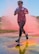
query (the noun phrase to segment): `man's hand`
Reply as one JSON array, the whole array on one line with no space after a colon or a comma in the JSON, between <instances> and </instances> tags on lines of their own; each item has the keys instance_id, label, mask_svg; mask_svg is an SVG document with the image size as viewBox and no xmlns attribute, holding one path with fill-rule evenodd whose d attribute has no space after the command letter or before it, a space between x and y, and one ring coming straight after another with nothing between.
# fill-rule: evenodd
<instances>
[{"instance_id":1,"label":"man's hand","mask_svg":"<svg viewBox=\"0 0 39 54\"><path fill-rule=\"evenodd\" d=\"M29 14L28 10L26 8L26 14Z\"/></svg>"},{"instance_id":2,"label":"man's hand","mask_svg":"<svg viewBox=\"0 0 39 54\"><path fill-rule=\"evenodd\" d=\"M16 9L14 13L14 15L18 14L18 10Z\"/></svg>"},{"instance_id":3,"label":"man's hand","mask_svg":"<svg viewBox=\"0 0 39 54\"><path fill-rule=\"evenodd\" d=\"M16 15L16 11L15 10L14 15Z\"/></svg>"},{"instance_id":4,"label":"man's hand","mask_svg":"<svg viewBox=\"0 0 39 54\"><path fill-rule=\"evenodd\" d=\"M28 10L26 8L24 11L25 14L29 14Z\"/></svg>"}]
</instances>

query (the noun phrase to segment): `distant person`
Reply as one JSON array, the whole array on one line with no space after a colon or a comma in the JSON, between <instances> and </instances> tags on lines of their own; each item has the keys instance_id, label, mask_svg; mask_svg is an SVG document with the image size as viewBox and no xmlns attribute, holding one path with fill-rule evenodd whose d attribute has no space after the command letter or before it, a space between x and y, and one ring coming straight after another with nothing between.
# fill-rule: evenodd
<instances>
[{"instance_id":1,"label":"distant person","mask_svg":"<svg viewBox=\"0 0 39 54\"><path fill-rule=\"evenodd\" d=\"M25 35L26 39L28 39L28 35L25 31L24 28L23 28L26 22L26 16L24 15L28 14L28 10L27 9L23 7L23 1L18 1L18 9L17 7L14 13L14 15L18 14L18 19L17 19L19 27L19 39L15 41L17 42L20 42L20 37L21 39L22 31Z\"/></svg>"}]
</instances>

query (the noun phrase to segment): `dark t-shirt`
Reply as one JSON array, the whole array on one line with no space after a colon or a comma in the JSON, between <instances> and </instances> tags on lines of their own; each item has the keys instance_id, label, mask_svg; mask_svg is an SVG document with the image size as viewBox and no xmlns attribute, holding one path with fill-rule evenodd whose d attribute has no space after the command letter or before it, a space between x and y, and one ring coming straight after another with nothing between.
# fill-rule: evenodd
<instances>
[{"instance_id":1,"label":"dark t-shirt","mask_svg":"<svg viewBox=\"0 0 39 54\"><path fill-rule=\"evenodd\" d=\"M18 22L26 21L26 15L25 17L26 12L27 12L29 11L25 8L24 7L20 8L17 8L15 11L16 14L18 14L18 20L17 18Z\"/></svg>"}]
</instances>

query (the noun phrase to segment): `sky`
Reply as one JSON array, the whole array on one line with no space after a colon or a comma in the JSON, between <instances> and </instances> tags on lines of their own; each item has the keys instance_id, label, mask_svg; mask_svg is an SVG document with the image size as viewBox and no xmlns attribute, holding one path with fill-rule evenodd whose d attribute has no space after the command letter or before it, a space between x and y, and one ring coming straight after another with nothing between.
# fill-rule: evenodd
<instances>
[{"instance_id":1,"label":"sky","mask_svg":"<svg viewBox=\"0 0 39 54\"><path fill-rule=\"evenodd\" d=\"M17 1L19 0L0 0L0 17L5 15L6 13L9 14L10 13L9 9L13 10L12 11L13 14L13 12L17 7ZM22 0L24 3L24 7L26 7L28 9L30 14L34 16L39 16L39 0Z\"/></svg>"}]
</instances>

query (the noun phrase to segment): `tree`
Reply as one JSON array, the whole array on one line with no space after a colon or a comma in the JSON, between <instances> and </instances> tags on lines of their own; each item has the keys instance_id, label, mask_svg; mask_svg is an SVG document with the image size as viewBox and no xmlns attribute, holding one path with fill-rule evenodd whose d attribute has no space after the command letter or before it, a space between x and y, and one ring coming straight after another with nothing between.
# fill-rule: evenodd
<instances>
[{"instance_id":1,"label":"tree","mask_svg":"<svg viewBox=\"0 0 39 54\"><path fill-rule=\"evenodd\" d=\"M1 19L2 19L0 16L0 21L1 23Z\"/></svg>"},{"instance_id":2,"label":"tree","mask_svg":"<svg viewBox=\"0 0 39 54\"><path fill-rule=\"evenodd\" d=\"M36 17L39 18L39 16Z\"/></svg>"},{"instance_id":3,"label":"tree","mask_svg":"<svg viewBox=\"0 0 39 54\"><path fill-rule=\"evenodd\" d=\"M0 17L0 30L1 28L2 17Z\"/></svg>"}]
</instances>

